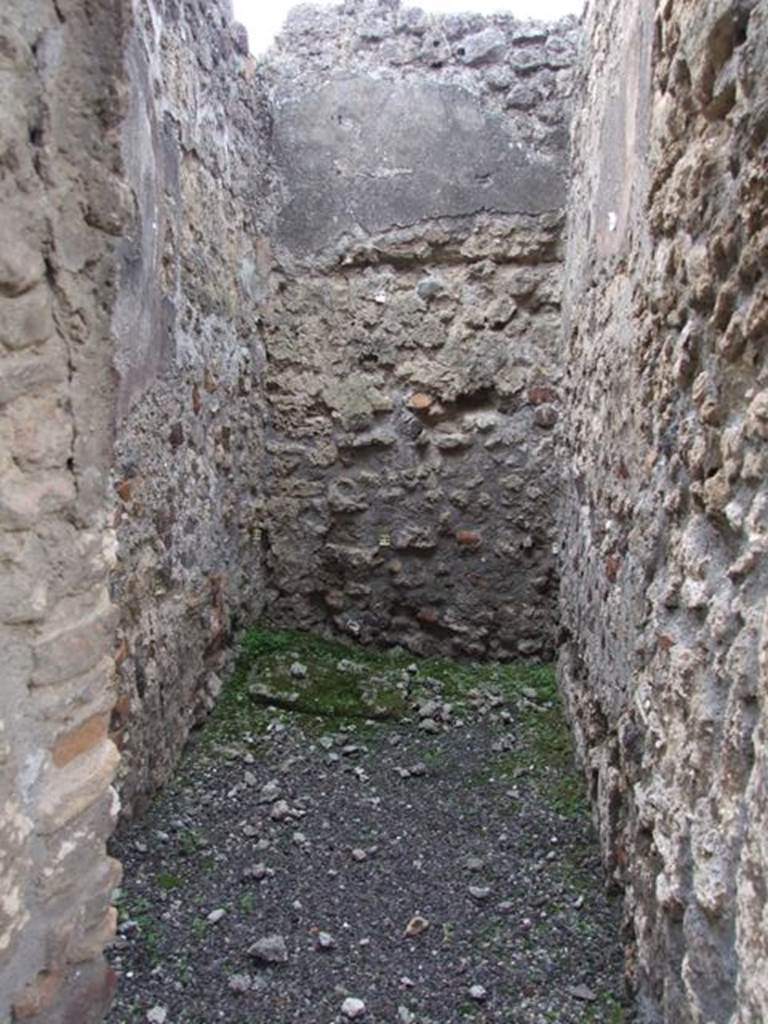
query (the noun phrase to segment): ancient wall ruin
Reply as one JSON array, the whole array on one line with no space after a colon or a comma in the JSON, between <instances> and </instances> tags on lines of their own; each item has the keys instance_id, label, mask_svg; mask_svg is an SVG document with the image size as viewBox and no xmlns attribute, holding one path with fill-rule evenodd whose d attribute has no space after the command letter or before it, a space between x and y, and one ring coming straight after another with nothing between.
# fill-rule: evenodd
<instances>
[{"instance_id":1,"label":"ancient wall ruin","mask_svg":"<svg viewBox=\"0 0 768 1024\"><path fill-rule=\"evenodd\" d=\"M98 1020L110 997L113 979L100 954L116 925L110 897L120 878L119 865L105 855L105 842L114 825L118 805L110 785L119 755L106 733L115 695L112 657L116 610L110 598L109 579L116 558L109 483L114 386L111 368L110 319L117 288L113 252L130 216L130 196L121 177L119 152L125 23L123 5L9 1L0 10L0 545L0 647L4 655L0 696L0 1020L21 1020L66 1006L69 1020Z\"/></svg>"},{"instance_id":2,"label":"ancient wall ruin","mask_svg":"<svg viewBox=\"0 0 768 1024\"><path fill-rule=\"evenodd\" d=\"M112 577L113 597L120 610L117 649L119 695L111 725L122 754L120 789L125 813L134 811L169 776L192 726L212 708L230 660L236 627L262 615L264 592L260 535L263 502L261 477L265 413L261 380L264 358L257 331L260 288L259 222L264 213L268 112L242 29L233 25L226 4L137 3L126 55L128 81L121 148L133 211L118 251L119 294L114 314L115 364L118 380L114 474L118 563Z\"/></svg>"},{"instance_id":3,"label":"ancient wall ruin","mask_svg":"<svg viewBox=\"0 0 768 1024\"><path fill-rule=\"evenodd\" d=\"M391 2L295 12L263 68L274 118L273 154L276 189L271 293L262 308L269 420L267 447L268 513L265 535L271 617L281 622L340 632L365 642L404 646L416 652L502 657L552 654L556 622L555 511L558 486L553 440L558 405L561 239L567 180L567 109L577 39L573 19L556 26L523 25L511 18L425 17Z\"/></svg>"},{"instance_id":4,"label":"ancient wall ruin","mask_svg":"<svg viewBox=\"0 0 768 1024\"><path fill-rule=\"evenodd\" d=\"M238 622L259 618L267 595L273 615L292 624L339 629L365 640L476 654L552 653L554 615L554 454L562 215L566 189L566 111L576 27L523 27L509 19L423 19L392 4L354 4L339 12L294 19L268 65L257 70L226 5L118 0L101 8L42 1L12 4L2 15L4 114L3 421L8 453L3 478L6 651L11 685L3 691L4 825L2 1013L49 1020L97 1019L113 983L99 955L115 924L109 898L120 872L103 851L119 805L132 815L170 773L193 724L211 707L221 685ZM317 115L333 117L319 163L306 133ZM389 121L370 120L365 110L394 94ZM307 179L324 202L310 202ZM414 104L420 115L397 123Z\"/></svg>"},{"instance_id":5,"label":"ancient wall ruin","mask_svg":"<svg viewBox=\"0 0 768 1024\"><path fill-rule=\"evenodd\" d=\"M626 891L628 963L643 1022L753 1024L768 1019L766 889L766 422L766 0L595 0L586 16L569 179L567 135L577 24L525 25L506 17L428 17L388 0L361 0L293 15L275 50L257 65L224 0L7 0L0 11L0 638L6 657L0 708L0 1018L79 1023L98 1020L113 984L100 953L115 924L109 901L120 871L104 850L118 810L113 775L129 814L170 774L192 726L212 706L228 666L238 625L266 612L279 622L430 652L499 657L560 655L561 684L592 794L607 866ZM563 274L563 205L570 186L568 257Z\"/></svg>"},{"instance_id":6,"label":"ancient wall ruin","mask_svg":"<svg viewBox=\"0 0 768 1024\"><path fill-rule=\"evenodd\" d=\"M670 0L656 7L615 1L594 5L587 21L581 108L576 123L567 284L564 467L562 610L567 641L561 653L561 680L591 786L607 864L625 889L630 971L638 988L641 1021L755 1023L768 1019L768 850L767 681L768 677L766 440L768 433L765 350L768 318L767 264L768 4L757 2Z\"/></svg>"}]
</instances>

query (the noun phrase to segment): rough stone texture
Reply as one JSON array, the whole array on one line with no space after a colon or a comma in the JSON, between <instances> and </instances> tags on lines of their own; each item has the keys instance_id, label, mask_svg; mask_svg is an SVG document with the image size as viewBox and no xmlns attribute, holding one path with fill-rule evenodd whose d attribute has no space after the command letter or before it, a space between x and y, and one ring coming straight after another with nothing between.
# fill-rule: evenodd
<instances>
[{"instance_id":1,"label":"rough stone texture","mask_svg":"<svg viewBox=\"0 0 768 1024\"><path fill-rule=\"evenodd\" d=\"M497 657L551 652L556 617L553 513L562 504L562 685L593 796L607 864L627 893L628 965L645 1022L752 1024L768 1019L768 856L766 487L768 423L765 163L768 159L768 4L763 0L599 0L588 13L571 205L565 353L559 336L561 214L575 21L548 26L497 16L430 17L385 0L294 13L273 52L257 68L224 0L4 0L0 14L0 639L5 661L0 707L0 1017L77 1024L98 1019L115 983L100 955L115 926L109 899L120 873L103 848L118 810L112 780L122 748L121 789L132 811L167 777L191 727L216 697L238 619L269 609L280 622L351 633L366 641Z\"/></svg>"},{"instance_id":2,"label":"rough stone texture","mask_svg":"<svg viewBox=\"0 0 768 1024\"><path fill-rule=\"evenodd\" d=\"M214 704L228 660L237 623L261 615L264 592L260 535L262 437L264 414L260 383L263 354L256 332L261 254L258 249L260 192L264 188L267 118L263 96L239 28L231 23L228 3L138 3L135 26L126 49L130 78L122 144L134 213L120 246L120 291L115 316L119 383L115 473L118 557L112 592L121 612L118 646L120 695L111 725L122 752L121 794L126 811L139 810L146 796L167 779L192 726Z\"/></svg>"},{"instance_id":3,"label":"rough stone texture","mask_svg":"<svg viewBox=\"0 0 768 1024\"><path fill-rule=\"evenodd\" d=\"M368 643L401 644L421 653L447 652L477 656L552 656L556 583L553 515L558 488L551 430L557 421L562 213L566 187L566 110L576 23L524 26L510 17L422 19L396 5L357 2L334 9L296 11L264 64L274 118L274 167L277 189L271 293L262 310L269 404L267 548L271 617L285 623L342 631ZM507 98L523 84L530 92L525 112Z\"/></svg>"},{"instance_id":4,"label":"rough stone texture","mask_svg":"<svg viewBox=\"0 0 768 1024\"><path fill-rule=\"evenodd\" d=\"M437 218L473 217L480 213L527 214L562 212L567 186L568 109L578 30L575 18L552 24L516 21L512 16L429 16L393 1L352 0L335 8L298 7L289 16L284 30L263 61L274 114L274 153L281 193L274 233L282 264L290 264L290 255L307 262L323 254L338 262L350 246L397 227L424 227Z\"/></svg>"},{"instance_id":5,"label":"rough stone texture","mask_svg":"<svg viewBox=\"0 0 768 1024\"><path fill-rule=\"evenodd\" d=\"M481 99L462 87L430 81L428 76L400 81L374 77L370 71L335 77L300 92L293 81L283 82L274 95L276 161L283 174L284 198L275 230L278 245L309 255L346 236L363 240L397 226L410 226L443 217L471 216L481 211L536 214L559 211L565 199L565 145L525 145L517 141L512 130L515 118L485 110Z\"/></svg>"},{"instance_id":6,"label":"rough stone texture","mask_svg":"<svg viewBox=\"0 0 768 1024\"><path fill-rule=\"evenodd\" d=\"M91 1020L105 1008L114 981L99 954L115 928L109 897L119 878L119 865L105 855L105 840L113 825L117 804L111 784L118 752L107 736L107 720L114 697L112 654L115 615L108 588L108 573L115 560L109 480L113 395L109 319L115 293L113 250L129 206L121 174L118 131L127 7L117 0L90 6L68 0L5 0L0 11L0 504L0 648L4 657L0 698L0 1019L59 1021Z\"/></svg>"},{"instance_id":7,"label":"rough stone texture","mask_svg":"<svg viewBox=\"0 0 768 1024\"><path fill-rule=\"evenodd\" d=\"M115 930L111 896L121 872L104 851L120 805L111 784L123 748L122 792L129 810L166 778L196 718L212 704L239 609L258 616L263 592L258 522L262 411L257 386L261 351L252 336L260 257L254 242L262 160L250 137L264 138L264 112L242 31L232 25L227 4L12 2L0 12L0 473L0 638L6 661L0 703L0 1019L80 1023L99 1020L115 986L100 953ZM115 661L119 667L120 691L116 702Z\"/></svg>"},{"instance_id":8,"label":"rough stone texture","mask_svg":"<svg viewBox=\"0 0 768 1024\"><path fill-rule=\"evenodd\" d=\"M389 262L290 281L264 314L271 416L267 450L269 490L267 562L270 574L270 616L281 621L313 628L332 627L366 642L403 645L421 653L451 652L476 656L551 655L556 591L553 514L558 485L552 438L557 402L559 307L558 219L543 223L494 225L497 234L425 244L423 231L415 242L399 246L400 259L413 254L411 265L398 267ZM474 254L461 259L463 245Z\"/></svg>"},{"instance_id":9,"label":"rough stone texture","mask_svg":"<svg viewBox=\"0 0 768 1024\"><path fill-rule=\"evenodd\" d=\"M581 108L575 126L575 183L571 201L567 293L564 540L562 598L565 631L560 675L593 794L607 864L625 888L630 972L639 990L640 1019L647 1022L755 1024L768 1019L768 752L767 481L768 199L764 174L768 157L768 5L762 1L668 0L657 8L613 0L594 6L587 21Z\"/></svg>"}]
</instances>

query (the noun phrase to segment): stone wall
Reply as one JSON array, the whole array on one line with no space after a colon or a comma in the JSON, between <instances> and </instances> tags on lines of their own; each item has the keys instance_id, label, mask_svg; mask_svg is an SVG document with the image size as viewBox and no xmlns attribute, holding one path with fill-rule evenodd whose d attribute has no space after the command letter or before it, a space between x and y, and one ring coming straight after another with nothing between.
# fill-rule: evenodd
<instances>
[{"instance_id":1,"label":"stone wall","mask_svg":"<svg viewBox=\"0 0 768 1024\"><path fill-rule=\"evenodd\" d=\"M232 25L227 3L12 1L0 13L0 538L0 635L6 666L0 696L0 1018L81 1024L100 1019L115 982L100 954L116 923L110 901L121 871L104 850L120 804L112 782L121 748L119 788L128 813L168 777L193 724L213 703L240 613L258 617L264 593L260 537L263 412L259 382L263 354L253 334L262 260L257 243L260 193L264 191L267 114L242 30Z\"/></svg>"},{"instance_id":2,"label":"stone wall","mask_svg":"<svg viewBox=\"0 0 768 1024\"><path fill-rule=\"evenodd\" d=\"M265 187L268 115L242 29L232 24L228 3L148 2L137 3L135 26L127 45L129 80L121 146L132 194L132 217L120 246L119 295L114 317L118 386L114 484L117 498L118 565L113 576L113 596L120 609L118 648L119 697L111 725L122 754L120 788L125 812L132 813L168 778L192 726L212 707L230 658L236 627L261 616L264 593L260 536L264 412L260 380L264 355L256 331L262 257L256 242Z\"/></svg>"},{"instance_id":3,"label":"stone wall","mask_svg":"<svg viewBox=\"0 0 768 1024\"><path fill-rule=\"evenodd\" d=\"M768 204L764 174L768 157L768 4L727 0L668 0L655 6L607 0L589 11L575 143L566 298L566 407L563 455L567 476L563 513L562 611L566 641L561 660L561 680L594 799L606 862L625 889L630 973L639 990L641 1021L754 1024L768 1019L768 762L767 472Z\"/></svg>"},{"instance_id":4,"label":"stone wall","mask_svg":"<svg viewBox=\"0 0 768 1024\"><path fill-rule=\"evenodd\" d=\"M110 315L115 299L114 249L131 207L121 173L119 143L125 29L129 13L122 0L87 5L71 0L4 0L0 13L0 649L4 660L0 690L0 1019L88 1022L99 1019L114 982L100 955L116 924L109 897L119 878L119 865L105 855L105 841L118 807L110 785L118 755L106 732L114 696L113 641L115 613L107 584L115 547L108 482L114 391L111 372Z\"/></svg>"},{"instance_id":5,"label":"stone wall","mask_svg":"<svg viewBox=\"0 0 768 1024\"><path fill-rule=\"evenodd\" d=\"M552 656L556 587L553 513L559 488L552 439L558 404L562 211L567 187L567 109L575 47L575 22L524 25L509 17L427 17L394 4L357 2L334 9L298 9L266 60L265 75L274 114L274 160L277 190L271 294L263 309L269 407L267 553L271 618L293 625L339 631L366 642L403 645L418 653L446 652L481 657Z\"/></svg>"},{"instance_id":6,"label":"stone wall","mask_svg":"<svg viewBox=\"0 0 768 1024\"><path fill-rule=\"evenodd\" d=\"M112 781L122 749L121 792L130 813L168 776L191 728L215 701L238 624L267 610L279 621L417 650L500 657L551 654L557 618L555 512L561 508L562 687L593 797L607 865L626 892L628 965L644 1022L751 1024L768 1019L768 857L766 484L768 306L765 166L768 158L768 6L764 0L666 0L656 5L600 0L589 9L579 91L566 277L565 348L560 333L562 209L567 186L567 124L576 23L522 24L507 17L439 17L367 0L293 14L275 50L256 67L225 0L4 0L0 23L0 639L6 663L0 699L0 1017L86 1024L99 1018L113 983L100 954L115 925L109 898L120 871L104 850L119 807Z\"/></svg>"}]
</instances>

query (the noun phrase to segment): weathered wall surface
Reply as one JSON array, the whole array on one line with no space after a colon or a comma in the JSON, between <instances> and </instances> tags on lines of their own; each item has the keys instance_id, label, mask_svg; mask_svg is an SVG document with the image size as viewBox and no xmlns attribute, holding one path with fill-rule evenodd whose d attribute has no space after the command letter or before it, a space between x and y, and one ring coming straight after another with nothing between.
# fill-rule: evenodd
<instances>
[{"instance_id":1,"label":"weathered wall surface","mask_svg":"<svg viewBox=\"0 0 768 1024\"><path fill-rule=\"evenodd\" d=\"M273 54L256 70L225 3L190 0L5 0L0 18L0 634L5 659L0 714L0 1017L81 1024L98 1018L113 985L100 953L115 924L108 900L120 873L103 848L118 809L112 779L122 749L121 789L129 812L168 776L192 725L215 698L236 624L266 607L281 622L342 632L372 642L490 657L550 654L557 620L555 511L562 505L562 685L593 794L607 864L626 890L629 962L644 1022L755 1024L768 1019L768 855L767 370L768 311L765 165L768 160L768 4L763 0L669 0L657 6L602 0L589 11L575 149L567 270L565 351L560 335L561 237L575 24L523 25L505 17L429 17L386 0L294 14Z\"/></svg>"},{"instance_id":2,"label":"weathered wall surface","mask_svg":"<svg viewBox=\"0 0 768 1024\"><path fill-rule=\"evenodd\" d=\"M115 615L107 584L114 551L109 483L113 394L109 319L115 296L114 247L130 208L121 173L118 132L127 8L120 0L90 5L64 0L5 0L0 11L0 646L3 662L0 696L0 1019L89 1022L100 1018L114 982L100 955L115 926L109 900L120 870L104 851L118 805L110 785L118 755L106 732L114 696L113 640Z\"/></svg>"},{"instance_id":3,"label":"weathered wall surface","mask_svg":"<svg viewBox=\"0 0 768 1024\"><path fill-rule=\"evenodd\" d=\"M258 382L262 356L253 335L255 303L263 290L260 255L255 246L267 119L242 32L232 25L227 4L37 2L5 4L0 15L0 509L0 643L6 660L0 704L0 1018L83 1024L100 1019L114 981L100 953L115 929L110 900L120 869L104 852L120 804L111 783L122 748L121 789L129 811L167 777L195 720L213 701L239 612L258 616L264 592L259 527L263 413Z\"/></svg>"},{"instance_id":4,"label":"weathered wall surface","mask_svg":"<svg viewBox=\"0 0 768 1024\"><path fill-rule=\"evenodd\" d=\"M192 725L211 707L221 685L237 623L260 616L264 592L260 532L262 435L264 415L260 384L262 352L256 333L256 304L261 294L258 213L264 190L267 116L242 29L232 24L228 3L137 3L136 23L127 48L129 84L122 148L133 199L133 215L120 247L120 291L114 320L117 343L115 362L119 380L115 463L118 557L112 592L120 610L118 658L120 693L112 724L122 755L121 794L126 812L133 812L171 772Z\"/></svg>"},{"instance_id":5,"label":"weathered wall surface","mask_svg":"<svg viewBox=\"0 0 768 1024\"><path fill-rule=\"evenodd\" d=\"M273 233L275 267L270 298L263 311L269 405L267 553L272 618L306 627L336 629L367 642L401 644L421 653L445 651L476 656L552 655L556 584L553 515L558 486L551 436L557 418L562 214L566 191L567 103L575 44L573 21L554 26L522 25L511 18L428 18L393 4L355 3L334 10L305 9L295 13L267 60L266 72L274 115L274 154L278 201Z\"/></svg>"},{"instance_id":6,"label":"weathered wall surface","mask_svg":"<svg viewBox=\"0 0 768 1024\"><path fill-rule=\"evenodd\" d=\"M343 261L348 246L372 245L377 235L398 228L424 226L439 218L472 218L483 211L493 214L543 214L562 211L568 185L567 168L568 113L578 29L573 17L552 25L517 21L509 15L430 16L414 8L400 8L398 0L353 0L335 8L300 7L293 11L264 62L274 116L274 147L280 198L273 234L282 264Z\"/></svg>"},{"instance_id":7,"label":"weathered wall surface","mask_svg":"<svg viewBox=\"0 0 768 1024\"><path fill-rule=\"evenodd\" d=\"M575 125L575 184L571 202L567 287L564 545L562 599L566 638L560 675L594 795L606 861L626 889L630 961L644 1022L757 1024L768 1019L768 699L767 534L768 342L768 197L764 180L768 150L768 3L724 0L669 0L657 8L614 0L594 5L588 18L580 112Z\"/></svg>"}]
</instances>

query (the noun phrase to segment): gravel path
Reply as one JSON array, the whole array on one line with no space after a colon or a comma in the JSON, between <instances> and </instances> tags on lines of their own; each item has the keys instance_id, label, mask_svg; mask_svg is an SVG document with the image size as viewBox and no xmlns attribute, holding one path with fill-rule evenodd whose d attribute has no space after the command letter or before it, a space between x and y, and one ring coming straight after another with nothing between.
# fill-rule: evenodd
<instances>
[{"instance_id":1,"label":"gravel path","mask_svg":"<svg viewBox=\"0 0 768 1024\"><path fill-rule=\"evenodd\" d=\"M216 732L194 744L176 779L141 822L120 831L113 851L125 864L126 882L120 896L121 922L111 961L123 977L109 1022L268 1024L324 1024L358 1018L366 1024L451 1024L457 1022L520 1024L620 1024L633 1018L622 1000L622 960L618 937L618 906L607 898L588 816L564 783L563 763L542 754L540 721L556 712L529 687L505 688L479 668L475 685L446 708L440 683L415 667L393 670L405 695L405 714L393 721L345 720L259 707L260 729L223 742Z\"/></svg>"}]
</instances>

